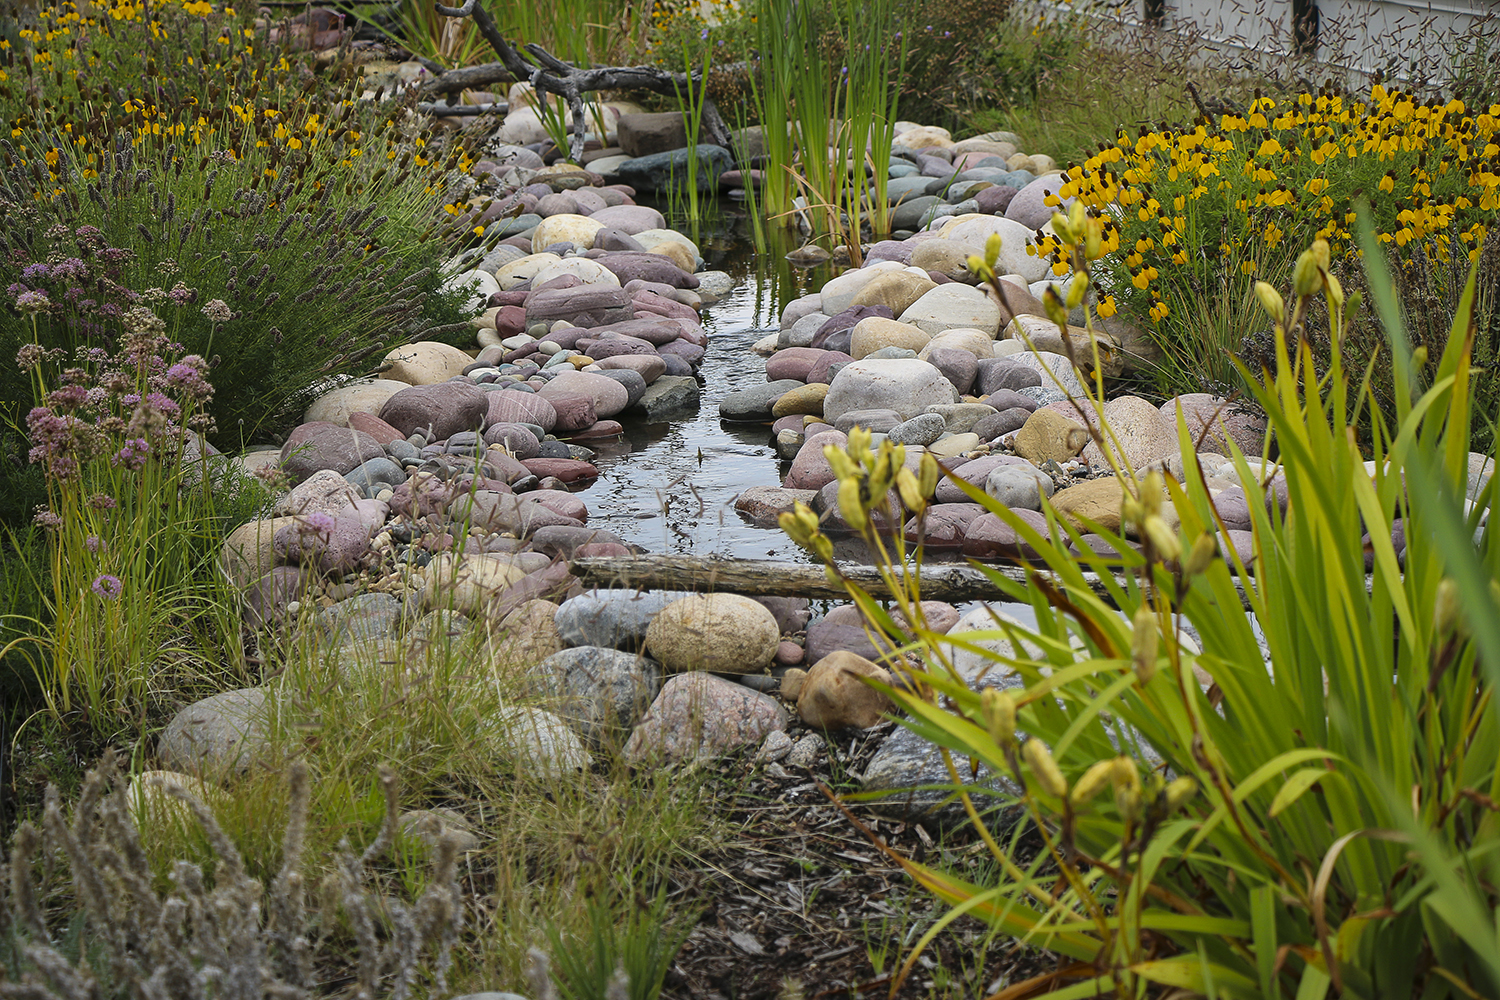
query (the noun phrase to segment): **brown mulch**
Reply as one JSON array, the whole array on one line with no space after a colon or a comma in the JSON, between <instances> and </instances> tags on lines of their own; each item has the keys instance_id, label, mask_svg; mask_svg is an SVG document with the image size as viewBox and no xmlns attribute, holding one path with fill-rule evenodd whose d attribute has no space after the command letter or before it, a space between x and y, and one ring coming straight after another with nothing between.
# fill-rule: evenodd
<instances>
[{"instance_id":1,"label":"brown mulch","mask_svg":"<svg viewBox=\"0 0 1500 1000\"><path fill-rule=\"evenodd\" d=\"M751 753L714 764L737 789L725 806L729 818L742 826L738 836L682 874L673 902L702 905L705 911L669 972L663 997L670 1000L755 1000L777 998L884 997L890 995L892 978L946 907L920 888L823 793L821 785L841 794L858 790L855 778L873 754L888 725L855 737L826 741L826 750L811 769L759 764ZM1054 955L988 935L984 923L961 917L924 950L896 997L980 997L1058 966ZM975 878L990 859L973 831L940 831L917 817L878 812L868 803L849 803L850 811L891 849L912 860L959 869ZM806 734L792 730L794 741Z\"/></svg>"}]
</instances>

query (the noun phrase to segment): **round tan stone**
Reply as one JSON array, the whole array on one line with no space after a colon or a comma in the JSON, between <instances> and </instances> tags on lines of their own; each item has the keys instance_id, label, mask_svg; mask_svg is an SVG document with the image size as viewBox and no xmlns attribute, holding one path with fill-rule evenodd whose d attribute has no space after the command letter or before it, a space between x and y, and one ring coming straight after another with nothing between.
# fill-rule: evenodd
<instances>
[{"instance_id":1,"label":"round tan stone","mask_svg":"<svg viewBox=\"0 0 1500 1000\"><path fill-rule=\"evenodd\" d=\"M1054 494L1049 501L1053 508L1060 514L1068 516L1082 525L1084 519L1112 532L1119 532L1121 523L1121 507L1124 495L1120 482L1114 476L1107 476L1069 487Z\"/></svg>"},{"instance_id":2,"label":"round tan stone","mask_svg":"<svg viewBox=\"0 0 1500 1000\"><path fill-rule=\"evenodd\" d=\"M660 662L666 672L703 671L740 674L759 673L772 663L781 635L773 614L760 603L739 595L717 593L685 597L667 606L652 621L647 631L646 646L651 655Z\"/></svg>"},{"instance_id":3,"label":"round tan stone","mask_svg":"<svg viewBox=\"0 0 1500 1000\"><path fill-rule=\"evenodd\" d=\"M925 331L914 325L880 317L867 317L860 320L851 331L850 355L856 360L861 360L871 354L886 347L896 347L920 352L931 341L931 336Z\"/></svg>"},{"instance_id":4,"label":"round tan stone","mask_svg":"<svg viewBox=\"0 0 1500 1000\"><path fill-rule=\"evenodd\" d=\"M794 389L780 397L773 406L772 415L777 418L795 414L811 414L821 416L823 409L823 401L830 387L828 384L815 383L807 385L798 389Z\"/></svg>"},{"instance_id":5,"label":"round tan stone","mask_svg":"<svg viewBox=\"0 0 1500 1000\"><path fill-rule=\"evenodd\" d=\"M393 395L411 383L383 378L379 379L362 379L340 387L320 396L310 404L302 419L303 423L323 421L347 427L349 414L356 412L378 414L385 402Z\"/></svg>"},{"instance_id":6,"label":"round tan stone","mask_svg":"<svg viewBox=\"0 0 1500 1000\"><path fill-rule=\"evenodd\" d=\"M933 351L940 349L954 349L963 350L979 358L992 358L994 341L982 330L957 328L943 331L934 336L918 354L919 360L927 360Z\"/></svg>"},{"instance_id":7,"label":"round tan stone","mask_svg":"<svg viewBox=\"0 0 1500 1000\"><path fill-rule=\"evenodd\" d=\"M562 260L557 254L545 253L535 253L510 262L497 269L495 275L497 282L502 290L508 290L534 278L536 274L544 268Z\"/></svg>"},{"instance_id":8,"label":"round tan stone","mask_svg":"<svg viewBox=\"0 0 1500 1000\"><path fill-rule=\"evenodd\" d=\"M505 589L526 575L523 570L500 557L485 555L466 556L456 562L450 553L441 553L426 566L426 581L423 593L423 606L430 610L451 609L474 619L486 618L490 607Z\"/></svg>"},{"instance_id":9,"label":"round tan stone","mask_svg":"<svg viewBox=\"0 0 1500 1000\"><path fill-rule=\"evenodd\" d=\"M670 260L680 269L690 274L696 269L696 260L691 250L682 243L672 240L663 240L657 244L648 252L666 257Z\"/></svg>"},{"instance_id":10,"label":"round tan stone","mask_svg":"<svg viewBox=\"0 0 1500 1000\"><path fill-rule=\"evenodd\" d=\"M871 727L882 721L893 708L888 696L868 685L867 680L875 680L889 685L892 679L888 671L858 654L845 650L838 650L825 656L812 666L798 688L796 705L802 721L812 727L830 730Z\"/></svg>"},{"instance_id":11,"label":"round tan stone","mask_svg":"<svg viewBox=\"0 0 1500 1000\"><path fill-rule=\"evenodd\" d=\"M854 295L850 305L885 306L891 310L893 315L899 316L913 303L938 285L932 280L908 270L902 270L879 275Z\"/></svg>"},{"instance_id":12,"label":"round tan stone","mask_svg":"<svg viewBox=\"0 0 1500 1000\"><path fill-rule=\"evenodd\" d=\"M578 278L583 285L596 286L619 287L620 283L617 276L595 260L584 257L569 257L547 265L539 270L532 280L535 288L554 278L570 275Z\"/></svg>"},{"instance_id":13,"label":"round tan stone","mask_svg":"<svg viewBox=\"0 0 1500 1000\"><path fill-rule=\"evenodd\" d=\"M955 145L949 130L935 126L922 126L899 133L896 138L896 143L910 149L921 149L933 147L951 148Z\"/></svg>"},{"instance_id":14,"label":"round tan stone","mask_svg":"<svg viewBox=\"0 0 1500 1000\"><path fill-rule=\"evenodd\" d=\"M1087 428L1056 411L1043 407L1034 412L1016 434L1014 445L1017 454L1036 465L1052 460L1061 463L1071 460L1090 442Z\"/></svg>"},{"instance_id":15,"label":"round tan stone","mask_svg":"<svg viewBox=\"0 0 1500 1000\"><path fill-rule=\"evenodd\" d=\"M221 564L232 581L241 589L246 589L277 565L273 544L273 537L278 529L297 522L295 516L282 516L247 522L237 528L226 538L221 553Z\"/></svg>"},{"instance_id":16,"label":"round tan stone","mask_svg":"<svg viewBox=\"0 0 1500 1000\"><path fill-rule=\"evenodd\" d=\"M537 227L532 237L532 247L543 248L557 243L566 242L574 244L579 250L592 249L595 236L604 225L585 216L570 214L559 214L544 219Z\"/></svg>"},{"instance_id":17,"label":"round tan stone","mask_svg":"<svg viewBox=\"0 0 1500 1000\"><path fill-rule=\"evenodd\" d=\"M432 385L444 382L462 373L464 368L473 362L473 358L458 348L439 342L419 342L392 349L385 357L385 362L391 366L385 373L386 380L398 381L407 385Z\"/></svg>"}]
</instances>

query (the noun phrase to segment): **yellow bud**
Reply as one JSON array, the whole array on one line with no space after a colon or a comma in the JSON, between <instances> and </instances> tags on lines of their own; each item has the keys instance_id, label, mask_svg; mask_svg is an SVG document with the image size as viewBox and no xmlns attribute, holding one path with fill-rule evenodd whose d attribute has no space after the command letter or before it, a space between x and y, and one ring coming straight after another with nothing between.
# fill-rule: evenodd
<instances>
[{"instance_id":1,"label":"yellow bud","mask_svg":"<svg viewBox=\"0 0 1500 1000\"><path fill-rule=\"evenodd\" d=\"M1141 503L1127 493L1123 498L1121 504L1121 515L1122 523L1139 525L1146 514Z\"/></svg>"},{"instance_id":2,"label":"yellow bud","mask_svg":"<svg viewBox=\"0 0 1500 1000\"><path fill-rule=\"evenodd\" d=\"M1174 780L1167 785L1163 793L1166 807L1169 814L1180 809L1196 795L1198 788L1196 780L1188 775Z\"/></svg>"},{"instance_id":3,"label":"yellow bud","mask_svg":"<svg viewBox=\"0 0 1500 1000\"><path fill-rule=\"evenodd\" d=\"M1149 683L1155 673L1159 646L1160 635L1156 616L1149 605L1143 604L1134 615L1132 639L1132 660L1134 669L1142 683Z\"/></svg>"},{"instance_id":4,"label":"yellow bud","mask_svg":"<svg viewBox=\"0 0 1500 1000\"><path fill-rule=\"evenodd\" d=\"M1051 218L1051 224L1054 232L1061 241L1066 244L1072 244L1076 242L1071 225L1067 217L1061 213L1054 212Z\"/></svg>"},{"instance_id":5,"label":"yellow bud","mask_svg":"<svg viewBox=\"0 0 1500 1000\"><path fill-rule=\"evenodd\" d=\"M1082 303L1089 287L1089 279L1085 273L1080 272L1075 274L1070 284L1065 304L1069 310L1077 307Z\"/></svg>"},{"instance_id":6,"label":"yellow bud","mask_svg":"<svg viewBox=\"0 0 1500 1000\"><path fill-rule=\"evenodd\" d=\"M1293 278L1293 291L1298 297L1314 294L1323 287L1323 272L1319 268L1318 261L1312 250L1307 250L1300 255L1295 266Z\"/></svg>"},{"instance_id":7,"label":"yellow bud","mask_svg":"<svg viewBox=\"0 0 1500 1000\"><path fill-rule=\"evenodd\" d=\"M1123 819L1132 820L1138 816L1140 808L1140 783L1138 770L1135 761L1127 756L1116 757L1112 763L1111 778L1116 807Z\"/></svg>"},{"instance_id":8,"label":"yellow bud","mask_svg":"<svg viewBox=\"0 0 1500 1000\"><path fill-rule=\"evenodd\" d=\"M1068 219L1069 227L1077 240L1084 238L1086 225L1086 209L1082 201L1075 200L1069 208Z\"/></svg>"},{"instance_id":9,"label":"yellow bud","mask_svg":"<svg viewBox=\"0 0 1500 1000\"><path fill-rule=\"evenodd\" d=\"M1331 257L1330 246L1326 240L1321 238L1314 241L1310 249L1319 268L1326 273L1331 269Z\"/></svg>"},{"instance_id":10,"label":"yellow bud","mask_svg":"<svg viewBox=\"0 0 1500 1000\"><path fill-rule=\"evenodd\" d=\"M1103 226L1102 220L1091 218L1088 225L1085 243L1085 255L1088 260L1095 260L1102 256Z\"/></svg>"},{"instance_id":11,"label":"yellow bud","mask_svg":"<svg viewBox=\"0 0 1500 1000\"><path fill-rule=\"evenodd\" d=\"M1271 284L1263 281L1257 281L1254 287L1255 294L1263 308L1274 322L1279 324L1285 322L1285 305L1282 296Z\"/></svg>"},{"instance_id":12,"label":"yellow bud","mask_svg":"<svg viewBox=\"0 0 1500 1000\"><path fill-rule=\"evenodd\" d=\"M921 495L925 498L933 498L940 475L940 467L936 459L929 453L924 452L921 458L919 466L919 488Z\"/></svg>"},{"instance_id":13,"label":"yellow bud","mask_svg":"<svg viewBox=\"0 0 1500 1000\"><path fill-rule=\"evenodd\" d=\"M1451 632L1457 631L1463 633L1464 629L1458 586L1455 580L1445 577L1438 585L1435 597L1434 610L1434 627L1439 636L1446 636Z\"/></svg>"},{"instance_id":14,"label":"yellow bud","mask_svg":"<svg viewBox=\"0 0 1500 1000\"><path fill-rule=\"evenodd\" d=\"M1336 310L1344 307L1345 297L1341 285L1336 277L1329 272L1325 277L1326 284L1325 291L1330 301L1332 308Z\"/></svg>"},{"instance_id":15,"label":"yellow bud","mask_svg":"<svg viewBox=\"0 0 1500 1000\"><path fill-rule=\"evenodd\" d=\"M1217 543L1214 535L1208 532L1203 532L1196 540L1183 567L1186 576L1191 577L1199 575L1206 571L1218 551Z\"/></svg>"},{"instance_id":16,"label":"yellow bud","mask_svg":"<svg viewBox=\"0 0 1500 1000\"><path fill-rule=\"evenodd\" d=\"M1002 245L1002 236L997 232L992 232L986 241L985 254L985 263L987 268L993 269L998 260Z\"/></svg>"},{"instance_id":17,"label":"yellow bud","mask_svg":"<svg viewBox=\"0 0 1500 1000\"><path fill-rule=\"evenodd\" d=\"M782 512L778 518L778 524L782 531L797 545L805 547L808 540L808 534L801 529L800 523L794 514L790 512Z\"/></svg>"},{"instance_id":18,"label":"yellow bud","mask_svg":"<svg viewBox=\"0 0 1500 1000\"><path fill-rule=\"evenodd\" d=\"M833 563L834 550L832 540L825 534L820 532L812 536L810 549L825 564Z\"/></svg>"},{"instance_id":19,"label":"yellow bud","mask_svg":"<svg viewBox=\"0 0 1500 1000\"><path fill-rule=\"evenodd\" d=\"M1141 482L1139 489L1141 503L1146 516L1157 514L1160 509L1164 487L1164 480L1160 471L1153 469Z\"/></svg>"},{"instance_id":20,"label":"yellow bud","mask_svg":"<svg viewBox=\"0 0 1500 1000\"><path fill-rule=\"evenodd\" d=\"M862 500L861 485L857 478L840 479L837 494L840 511L846 521L854 531L863 531L866 527L868 519Z\"/></svg>"},{"instance_id":21,"label":"yellow bud","mask_svg":"<svg viewBox=\"0 0 1500 1000\"><path fill-rule=\"evenodd\" d=\"M1095 763L1077 780L1070 794L1070 801L1076 809L1088 804L1094 798L1109 784L1113 767L1113 760L1104 760Z\"/></svg>"},{"instance_id":22,"label":"yellow bud","mask_svg":"<svg viewBox=\"0 0 1500 1000\"><path fill-rule=\"evenodd\" d=\"M1067 781L1046 746L1039 739L1033 738L1026 741L1022 748L1022 755L1041 789L1046 793L1060 798L1066 796L1068 789Z\"/></svg>"},{"instance_id":23,"label":"yellow bud","mask_svg":"<svg viewBox=\"0 0 1500 1000\"><path fill-rule=\"evenodd\" d=\"M859 472L853 460L848 453L836 445L825 445L823 450L824 454L836 478L841 481L856 478Z\"/></svg>"},{"instance_id":24,"label":"yellow bud","mask_svg":"<svg viewBox=\"0 0 1500 1000\"><path fill-rule=\"evenodd\" d=\"M1182 554L1181 545L1177 534L1159 515L1151 514L1144 519L1141 526L1142 533L1150 543L1160 559L1166 562L1176 561Z\"/></svg>"},{"instance_id":25,"label":"yellow bud","mask_svg":"<svg viewBox=\"0 0 1500 1000\"><path fill-rule=\"evenodd\" d=\"M870 443L872 439L872 433L868 428L857 426L850 430L848 437L847 452L856 462L867 465L870 460Z\"/></svg>"},{"instance_id":26,"label":"yellow bud","mask_svg":"<svg viewBox=\"0 0 1500 1000\"><path fill-rule=\"evenodd\" d=\"M896 475L896 485L903 502L908 509L917 512L925 510L927 506L926 499L921 495L918 480L909 468L901 468Z\"/></svg>"},{"instance_id":27,"label":"yellow bud","mask_svg":"<svg viewBox=\"0 0 1500 1000\"><path fill-rule=\"evenodd\" d=\"M1058 294L1054 285L1049 284L1043 292L1043 305L1048 318L1060 327L1067 326L1067 309L1062 299Z\"/></svg>"},{"instance_id":28,"label":"yellow bud","mask_svg":"<svg viewBox=\"0 0 1500 1000\"><path fill-rule=\"evenodd\" d=\"M997 746L1006 747L1014 742L1016 723L1016 709L1014 697L1010 692L987 688L981 694L981 707L986 727L991 738Z\"/></svg>"},{"instance_id":29,"label":"yellow bud","mask_svg":"<svg viewBox=\"0 0 1500 1000\"><path fill-rule=\"evenodd\" d=\"M968 271L972 274L982 278L986 278L992 273L991 269L987 267L983 259L977 255L970 255L967 259L966 264Z\"/></svg>"}]
</instances>

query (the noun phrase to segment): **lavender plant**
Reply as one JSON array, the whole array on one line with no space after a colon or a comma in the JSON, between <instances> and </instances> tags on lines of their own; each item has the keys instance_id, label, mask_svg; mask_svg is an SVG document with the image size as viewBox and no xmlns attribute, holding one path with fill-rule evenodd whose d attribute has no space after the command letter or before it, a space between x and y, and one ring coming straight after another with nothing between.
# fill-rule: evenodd
<instances>
[{"instance_id":1,"label":"lavender plant","mask_svg":"<svg viewBox=\"0 0 1500 1000\"><path fill-rule=\"evenodd\" d=\"M186 316L226 309L217 299L195 310L196 291L181 283L134 294L79 257L29 266L7 295L30 323L36 338L16 352L16 367L32 379L37 403L25 417L29 460L44 469L49 501L35 517L49 535L45 618L32 624L38 653L32 660L43 699L57 715L81 708L95 728L108 733L125 717L140 717L153 685L170 673L164 665L189 652L198 674L220 668L237 669L238 624L210 562L224 526L256 502L254 488L235 479L222 464L214 468L201 436L212 429L207 361L172 341L160 309L179 327ZM230 650L207 660L194 649ZM41 346L43 341L75 341L70 348ZM40 332L50 322L60 331L46 339Z\"/></svg>"}]
</instances>

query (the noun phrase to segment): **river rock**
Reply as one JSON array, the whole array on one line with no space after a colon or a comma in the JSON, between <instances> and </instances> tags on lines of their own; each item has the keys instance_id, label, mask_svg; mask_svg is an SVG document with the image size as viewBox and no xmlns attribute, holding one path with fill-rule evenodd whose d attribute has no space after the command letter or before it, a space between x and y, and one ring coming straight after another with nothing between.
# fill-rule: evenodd
<instances>
[{"instance_id":1,"label":"river rock","mask_svg":"<svg viewBox=\"0 0 1500 1000\"><path fill-rule=\"evenodd\" d=\"M589 771L590 759L587 749L565 721L550 713L531 707L507 707L481 725L478 737L482 745L489 747L505 758L514 762L520 775L534 780L555 781L569 775Z\"/></svg>"},{"instance_id":2,"label":"river rock","mask_svg":"<svg viewBox=\"0 0 1500 1000\"><path fill-rule=\"evenodd\" d=\"M385 373L385 379L416 385L428 385L440 383L460 374L473 360L468 354L453 346L437 342L418 342L413 344L397 347L388 352L384 360L390 367Z\"/></svg>"},{"instance_id":3,"label":"river rock","mask_svg":"<svg viewBox=\"0 0 1500 1000\"><path fill-rule=\"evenodd\" d=\"M579 371L566 371L553 377L537 394L557 406L556 400L560 397L583 396L592 401L595 419L610 418L623 411L630 403L629 392L621 382L604 375Z\"/></svg>"},{"instance_id":4,"label":"river rock","mask_svg":"<svg viewBox=\"0 0 1500 1000\"><path fill-rule=\"evenodd\" d=\"M561 649L562 645L554 620L557 605L549 601L536 599L525 601L506 614L497 628L493 630L486 644L488 666L492 674L513 675L521 671L530 669Z\"/></svg>"},{"instance_id":5,"label":"river rock","mask_svg":"<svg viewBox=\"0 0 1500 1000\"><path fill-rule=\"evenodd\" d=\"M551 431L556 427L558 416L555 408L545 399L534 393L512 390L499 390L486 393L487 409L485 419L486 424L519 423L536 425L546 433Z\"/></svg>"},{"instance_id":6,"label":"river rock","mask_svg":"<svg viewBox=\"0 0 1500 1000\"><path fill-rule=\"evenodd\" d=\"M1042 408L1031 414L1015 436L1014 445L1016 453L1034 464L1039 465L1047 461L1066 462L1077 456L1090 441L1087 428L1054 410Z\"/></svg>"},{"instance_id":7,"label":"river rock","mask_svg":"<svg viewBox=\"0 0 1500 1000\"><path fill-rule=\"evenodd\" d=\"M697 671L670 677L625 746L625 758L637 764L655 759L688 760L760 744L769 732L786 729L787 715L774 698L708 673Z\"/></svg>"},{"instance_id":8,"label":"river rock","mask_svg":"<svg viewBox=\"0 0 1500 1000\"><path fill-rule=\"evenodd\" d=\"M1051 506L1060 514L1069 516L1085 530L1095 530L1094 524L1106 531L1119 533L1121 526L1121 508L1123 493L1119 480L1112 476L1105 476L1060 490L1051 497Z\"/></svg>"},{"instance_id":9,"label":"river rock","mask_svg":"<svg viewBox=\"0 0 1500 1000\"><path fill-rule=\"evenodd\" d=\"M831 466L824 452L824 448L831 445L841 449L847 447L848 439L846 435L835 430L830 430L808 437L797 453L784 483L785 488L793 490L818 490L836 478Z\"/></svg>"},{"instance_id":10,"label":"river rock","mask_svg":"<svg viewBox=\"0 0 1500 1000\"><path fill-rule=\"evenodd\" d=\"M1066 213L1074 198L1058 198L1058 192L1065 179L1061 174L1049 174L1038 178L1017 191L1005 210L1005 217L1019 223L1027 229L1034 231L1049 223L1054 213Z\"/></svg>"},{"instance_id":11,"label":"river rock","mask_svg":"<svg viewBox=\"0 0 1500 1000\"><path fill-rule=\"evenodd\" d=\"M931 335L953 328L981 330L993 339L1000 329L1000 309L981 291L965 284L951 283L938 286L925 293L898 316L901 322L915 325Z\"/></svg>"},{"instance_id":12,"label":"river rock","mask_svg":"<svg viewBox=\"0 0 1500 1000\"><path fill-rule=\"evenodd\" d=\"M934 503L920 515L910 519L903 529L905 538L912 543L922 542L929 546L948 548L961 548L967 536L971 523L987 511L981 504L964 502Z\"/></svg>"},{"instance_id":13,"label":"river rock","mask_svg":"<svg viewBox=\"0 0 1500 1000\"><path fill-rule=\"evenodd\" d=\"M532 235L533 248L540 249L562 243L571 243L580 250L587 250L593 247L595 234L607 225L613 228L622 228L612 220L573 214L559 214L543 219Z\"/></svg>"},{"instance_id":14,"label":"river rock","mask_svg":"<svg viewBox=\"0 0 1500 1000\"><path fill-rule=\"evenodd\" d=\"M657 663L638 655L604 647L580 646L562 650L543 661L529 677L531 689L550 700L554 712L588 742L599 744L622 736L640 722L660 689L661 673Z\"/></svg>"},{"instance_id":15,"label":"river rock","mask_svg":"<svg viewBox=\"0 0 1500 1000\"><path fill-rule=\"evenodd\" d=\"M860 360L877 351L890 347L900 347L915 351L923 349L932 339L929 333L915 325L881 317L866 317L858 322L851 330L849 354L854 360Z\"/></svg>"},{"instance_id":16,"label":"river rock","mask_svg":"<svg viewBox=\"0 0 1500 1000\"><path fill-rule=\"evenodd\" d=\"M243 772L255 765L268 763L271 750L271 703L261 688L246 688L222 693L196 702L178 712L163 730L156 753L165 768L193 775L223 775L229 772Z\"/></svg>"},{"instance_id":17,"label":"river rock","mask_svg":"<svg viewBox=\"0 0 1500 1000\"><path fill-rule=\"evenodd\" d=\"M668 673L702 670L724 673L758 673L770 666L781 635L775 618L767 608L749 598L731 594L715 593L685 597L670 604L655 616L647 630L646 647Z\"/></svg>"},{"instance_id":18,"label":"river rock","mask_svg":"<svg viewBox=\"0 0 1500 1000\"><path fill-rule=\"evenodd\" d=\"M792 512L797 501L810 505L816 495L816 491L787 489L779 486L752 486L738 495L733 504L736 510L757 525L770 528L776 527L780 513Z\"/></svg>"},{"instance_id":19,"label":"river rock","mask_svg":"<svg viewBox=\"0 0 1500 1000\"><path fill-rule=\"evenodd\" d=\"M883 306L891 310L892 315L900 315L911 305L937 286L930 278L910 270L902 269L878 275L859 289L850 301L850 306Z\"/></svg>"},{"instance_id":20,"label":"river rock","mask_svg":"<svg viewBox=\"0 0 1500 1000\"><path fill-rule=\"evenodd\" d=\"M941 414L928 412L920 414L890 429L887 433L888 439L897 444L926 446L934 442L944 433L945 421Z\"/></svg>"},{"instance_id":21,"label":"river rock","mask_svg":"<svg viewBox=\"0 0 1500 1000\"><path fill-rule=\"evenodd\" d=\"M384 448L372 437L359 431L331 424L318 425L302 425L290 436L281 451L281 466L294 484L299 484L320 470L329 470L341 477L365 462L385 455ZM297 433L309 427L310 431L304 434Z\"/></svg>"},{"instance_id":22,"label":"river rock","mask_svg":"<svg viewBox=\"0 0 1500 1000\"><path fill-rule=\"evenodd\" d=\"M797 414L806 414L821 415L824 401L830 387L824 384L809 384L794 389L781 396L772 407L772 416L777 418Z\"/></svg>"},{"instance_id":23,"label":"river rock","mask_svg":"<svg viewBox=\"0 0 1500 1000\"><path fill-rule=\"evenodd\" d=\"M804 723L815 728L828 730L861 729L876 725L894 708L886 695L865 683L866 678L890 685L892 678L888 671L867 659L846 651L836 651L813 664L800 688L797 700L798 713Z\"/></svg>"},{"instance_id":24,"label":"river rock","mask_svg":"<svg viewBox=\"0 0 1500 1000\"><path fill-rule=\"evenodd\" d=\"M562 641L569 646L592 646L634 651L643 648L651 620L666 606L688 595L679 592L663 591L642 592L622 590L596 590L571 598L558 607L556 625Z\"/></svg>"},{"instance_id":25,"label":"river rock","mask_svg":"<svg viewBox=\"0 0 1500 1000\"><path fill-rule=\"evenodd\" d=\"M1170 425L1175 439L1178 406L1182 408L1191 440L1197 442L1205 427L1214 426L1203 439L1203 448L1226 455L1230 453L1228 445L1231 441L1245 456L1259 456L1264 448L1266 419L1256 408L1242 401L1228 403L1224 398L1207 393L1191 393L1178 396L1162 404L1160 410Z\"/></svg>"},{"instance_id":26,"label":"river rock","mask_svg":"<svg viewBox=\"0 0 1500 1000\"><path fill-rule=\"evenodd\" d=\"M1179 452L1176 428L1157 406L1139 397L1126 395L1110 400L1102 407L1102 419L1112 431L1111 444L1119 442L1120 455L1130 469L1143 469L1148 465ZM1095 467L1102 467L1108 464L1102 451L1096 442L1090 441L1081 454L1082 460Z\"/></svg>"},{"instance_id":27,"label":"river rock","mask_svg":"<svg viewBox=\"0 0 1500 1000\"><path fill-rule=\"evenodd\" d=\"M1044 258L1028 255L1025 248L1032 237L1032 231L1014 220L993 216L976 215L954 219L938 230L939 237L964 243L972 247L976 254L982 254L991 233L999 233L1002 241L999 259L996 264L996 272L1000 274L1019 274L1029 283L1041 280L1050 271L1050 265Z\"/></svg>"},{"instance_id":28,"label":"river rock","mask_svg":"<svg viewBox=\"0 0 1500 1000\"><path fill-rule=\"evenodd\" d=\"M783 379L727 393L719 405L720 417L725 420L736 421L760 421L772 419L772 411L777 400L786 393L802 387L803 383L792 379Z\"/></svg>"},{"instance_id":29,"label":"river rock","mask_svg":"<svg viewBox=\"0 0 1500 1000\"><path fill-rule=\"evenodd\" d=\"M925 823L942 826L960 826L968 819L962 805L950 802L952 780L938 746L906 728L897 726L887 735L865 769L861 781L862 792L887 793L871 802L870 807L888 816L920 820ZM959 776L992 836L1003 836L1024 813L1024 807L1013 804L1022 792L1009 778L995 774L982 764L977 775L971 776L966 766L959 766Z\"/></svg>"},{"instance_id":30,"label":"river rock","mask_svg":"<svg viewBox=\"0 0 1500 1000\"><path fill-rule=\"evenodd\" d=\"M429 433L432 440L443 440L460 431L477 430L483 426L490 408L490 393L476 386L461 382L445 382L435 385L412 386L392 395L381 409L379 417L408 436L419 428Z\"/></svg>"},{"instance_id":31,"label":"river rock","mask_svg":"<svg viewBox=\"0 0 1500 1000\"><path fill-rule=\"evenodd\" d=\"M912 359L892 360L866 360L850 362L834 378L824 404L825 419L835 420L844 413L852 410L891 409L907 420L925 411L929 405L956 402L957 395L952 386L937 368L926 362Z\"/></svg>"},{"instance_id":32,"label":"river rock","mask_svg":"<svg viewBox=\"0 0 1500 1000\"><path fill-rule=\"evenodd\" d=\"M985 479L985 493L1007 507L1041 510L1041 500L1052 496L1055 488L1052 478L1034 467L1026 465L1006 465L995 468Z\"/></svg>"},{"instance_id":33,"label":"river rock","mask_svg":"<svg viewBox=\"0 0 1500 1000\"><path fill-rule=\"evenodd\" d=\"M968 350L952 347L930 347L925 350L926 356L921 360L926 360L940 370L960 395L968 394L973 385L978 371L976 356Z\"/></svg>"},{"instance_id":34,"label":"river rock","mask_svg":"<svg viewBox=\"0 0 1500 1000\"><path fill-rule=\"evenodd\" d=\"M407 387L411 383L390 379L360 379L323 394L310 404L303 418L303 422L326 422L348 426L350 413L358 412L376 414L387 399L396 392Z\"/></svg>"}]
</instances>

